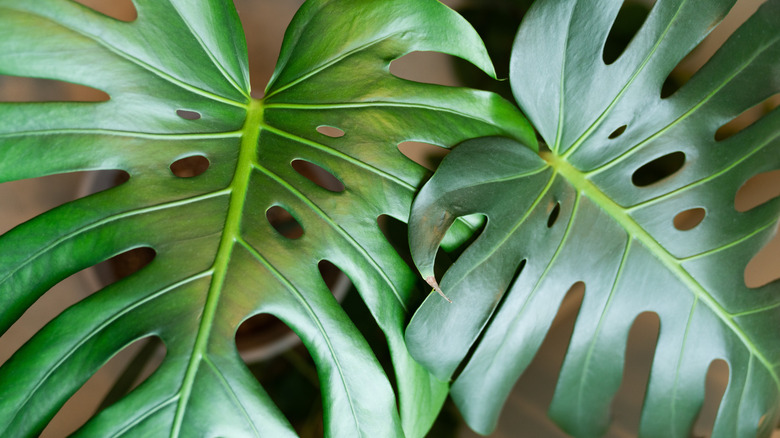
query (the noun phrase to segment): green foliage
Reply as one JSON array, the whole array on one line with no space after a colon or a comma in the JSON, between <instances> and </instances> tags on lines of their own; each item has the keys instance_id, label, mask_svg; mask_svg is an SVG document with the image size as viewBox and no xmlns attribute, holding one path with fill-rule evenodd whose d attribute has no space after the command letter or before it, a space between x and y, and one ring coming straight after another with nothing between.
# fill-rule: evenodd
<instances>
[{"instance_id":1,"label":"green foliage","mask_svg":"<svg viewBox=\"0 0 780 438\"><path fill-rule=\"evenodd\" d=\"M749 290L743 280L745 264L774 234L780 212L780 198L741 213L733 207L736 191L755 174L780 168L780 110L775 110L729 139L715 140L717 128L780 90L780 1L768 0L685 86L668 98L660 99L661 86L671 70L728 12L735 0L700 2L658 0L642 28L619 58L607 66L602 59L602 48L622 1L538 1L524 18L513 49L510 78L515 98L551 149L538 155L522 144L502 138L474 139L455 148L415 199L410 222L410 245L423 277L431 278L439 243L456 217L478 214L488 217L483 231L441 278L441 289L454 301L453 305L432 294L414 316L406 333L411 354L441 379L450 379L465 359L465 365L452 383L452 395L470 426L484 434L494 429L504 399L537 351L567 290L576 282L585 282L585 294L549 413L567 432L584 437L603 435L609 423L609 405L621 381L626 338L634 319L643 312L656 312L661 328L641 418L640 435L651 437L688 437L704 397L704 377L712 360L723 359L730 365L730 382L720 406L713 437L768 437L780 414L780 281ZM703 209L705 219L688 231L674 227L676 214L695 209ZM660 158L673 166L654 176L644 166Z\"/></svg>"},{"instance_id":2,"label":"green foliage","mask_svg":"<svg viewBox=\"0 0 780 438\"><path fill-rule=\"evenodd\" d=\"M70 81L107 92L111 100L98 103L0 103L0 182L85 170L119 169L131 175L126 184L58 207L0 236L0 330L5 331L49 288L67 276L134 248L151 247L157 255L148 266L65 310L0 368L0 435L25 437L39 433L70 395L116 353L137 339L155 335L164 342L168 353L158 371L126 397L95 416L76 434L82 436L291 436L295 432L238 356L234 338L237 326L250 316L270 312L295 330L315 360L322 389L326 434L333 437L424 435L437 414L449 389L410 358L402 335L414 297L415 275L392 249L376 223L380 214L406 221L413 194L427 172L399 153L397 144L414 139L447 147L471 137L499 135L533 143L533 130L511 104L489 93L410 82L389 75L389 62L413 51L440 51L461 57L494 74L481 41L461 17L434 0L310 0L303 5L286 33L278 65L263 99L250 99L246 46L237 13L229 0L135 0L138 20L123 23L67 0L0 0L0 74ZM317 267L321 260L331 261L350 277L387 340L398 385L397 395L370 348L323 282ZM294 160L311 162L337 177L346 189L334 192L318 186L291 167ZM282 236L268 221L265 213L275 205L289 212L304 231L298 239ZM196 155L207 158L209 170L194 178L178 178L169 168L176 160ZM320 126L338 127L345 135L333 138L317 131Z\"/></svg>"}]
</instances>

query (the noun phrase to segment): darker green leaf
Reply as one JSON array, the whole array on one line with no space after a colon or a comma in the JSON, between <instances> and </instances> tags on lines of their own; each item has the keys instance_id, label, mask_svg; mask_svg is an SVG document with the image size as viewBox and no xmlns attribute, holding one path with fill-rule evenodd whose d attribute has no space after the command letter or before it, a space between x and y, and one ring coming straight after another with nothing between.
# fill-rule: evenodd
<instances>
[{"instance_id":1,"label":"darker green leaf","mask_svg":"<svg viewBox=\"0 0 780 438\"><path fill-rule=\"evenodd\" d=\"M77 434L81 436L289 436L295 432L240 359L234 340L237 325L254 314L269 313L279 318L300 336L315 361L323 394L324 423L327 436L422 436L434 421L448 389L409 357L403 336L416 278L376 226L380 214L406 221L412 197L427 172L400 154L396 145L412 139L448 146L474 136L503 135L533 141L531 129L513 105L489 93L408 82L388 74L389 62L413 51L440 51L465 58L492 75L492 68L479 38L463 19L434 0L310 0L303 5L287 32L276 71L263 99L250 99L247 51L233 2L222 0L134 0L139 18L131 23L116 21L73 2L58 0L0 0L0 74L74 82L106 92L111 100L98 103L0 103L0 182L85 170L118 169L130 174L128 183L53 209L0 237L0 330L5 331L31 305L60 279L133 248L148 247L157 255L148 266L65 310L0 368L0 435L25 436L39 433L59 408L100 366L133 341L153 335L164 341L168 354L159 369L144 384L93 418ZM398 385L397 395L367 342L326 287L317 267L321 260L331 261L350 277L387 340ZM292 166L296 160L309 162L339 181L345 190L328 190L311 181ZM293 218L296 236L270 223L266 213L277 207ZM176 172L179 159L200 156L201 170L185 175ZM322 125L338 128L345 135L333 137L317 131Z\"/></svg>"},{"instance_id":2,"label":"darker green leaf","mask_svg":"<svg viewBox=\"0 0 780 438\"><path fill-rule=\"evenodd\" d=\"M742 213L734 209L734 195L754 175L780 168L780 111L774 110L740 133L720 142L714 136L720 126L779 91L780 61L780 1L768 0L684 87L667 99L660 99L661 85L672 69L726 14L735 1L694 2L682 0L657 1L642 27L620 57L608 66L603 61L602 48L622 1L538 1L524 19L513 48L511 80L516 99L551 149L538 155L522 144L498 137L473 140L456 147L416 198L410 221L410 246L423 277L433 276L433 263L441 238L456 218L476 213L487 216L486 228L442 277L441 288L454 305L432 294L415 315L406 333L412 355L443 380L463 366L452 385L452 395L468 423L480 433L492 432L509 390L534 357L568 289L577 281L585 284L584 298L549 412L564 430L576 436L599 436L607 430L610 403L621 381L626 339L634 318L646 311L658 313L661 327L642 413L640 436L687 437L703 402L705 376L711 361L723 359L730 365L729 385L720 406L713 437L767 437L780 416L780 282L749 290L743 278L746 263L774 234L780 212L780 198ZM675 228L674 220L680 211L704 211L695 226Z\"/></svg>"}]
</instances>

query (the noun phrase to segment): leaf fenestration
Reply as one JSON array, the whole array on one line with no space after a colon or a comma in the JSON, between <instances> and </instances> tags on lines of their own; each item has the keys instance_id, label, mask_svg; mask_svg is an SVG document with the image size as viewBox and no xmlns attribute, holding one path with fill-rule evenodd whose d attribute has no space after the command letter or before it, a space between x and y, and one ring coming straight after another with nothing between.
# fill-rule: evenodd
<instances>
[{"instance_id":1,"label":"leaf fenestration","mask_svg":"<svg viewBox=\"0 0 780 438\"><path fill-rule=\"evenodd\" d=\"M577 436L601 436L609 424L609 405L621 381L625 342L632 320L647 310L659 315L661 327L641 419L640 435L684 437L690 432L704 397L704 377L712 360L724 359L731 369L729 386L720 406L713 437L767 437L780 414L780 345L776 336L780 318L780 284L776 282L752 290L745 286L742 273L748 261L775 233L780 213L780 198L745 212L734 209L735 192L754 175L780 168L780 111L775 110L732 137L717 143L713 135L720 126L778 91L777 73L780 68L780 1L768 0L684 87L668 99L660 99L659 90L669 71L712 29L734 4L731 0L708 2L706 6L685 0L659 1L621 56L607 66L602 59L602 45L622 2L555 1L538 0L524 19L515 42L510 79L516 99L552 150L537 155L520 143L500 138L473 139L454 148L415 200L410 221L411 251L424 278L433 274L433 262L439 243L456 217L484 213L488 226L439 281L455 305L430 296L414 316L406 334L413 356L443 380L463 365L463 370L452 384L452 396L469 424L480 433L491 432L510 389L536 353L569 284L584 281L585 295L550 409L550 414L564 430ZM675 226L675 215L698 208L706 213L699 223L685 230ZM523 273L512 283L512 272L524 260ZM671 163L654 162L661 157L672 157Z\"/></svg>"},{"instance_id":2,"label":"leaf fenestration","mask_svg":"<svg viewBox=\"0 0 780 438\"><path fill-rule=\"evenodd\" d=\"M52 210L0 236L0 330L5 330L41 295L66 276L140 245L154 249L156 257L147 267L65 310L0 368L0 435L36 435L66 399L118 350L140 338L156 335L166 344L167 358L146 383L94 417L76 435L201 436L292 436L294 430L240 360L233 337L242 321L260 312L272 314L295 331L313 356L322 385L325 429L328 436L421 436L430 428L448 389L410 358L402 334L416 277L383 236L376 219L385 214L405 222L413 193L428 172L399 153L397 144L413 139L448 146L477 135L504 135L533 142L532 129L511 104L489 93L403 81L388 74L389 62L415 50L441 51L465 58L492 75L492 68L480 40L463 19L437 1L308 0L287 31L276 71L263 99L251 99L245 39L233 4L223 0L135 0L138 18L130 23L112 19L74 2L55 0L24 2L0 0L0 74L76 82L108 93L108 102L0 103L0 182L82 170L119 169L130 174L129 182ZM371 349L322 281L317 265L326 258L350 277L387 339L399 387L396 395ZM343 183L344 190L332 191L317 186L291 164L297 161L315 163ZM265 213L275 205L289 213L305 232L293 240L276 230ZM177 162L196 156L203 166L180 172ZM317 132L319 126L338 126L346 135L328 136Z\"/></svg>"}]
</instances>

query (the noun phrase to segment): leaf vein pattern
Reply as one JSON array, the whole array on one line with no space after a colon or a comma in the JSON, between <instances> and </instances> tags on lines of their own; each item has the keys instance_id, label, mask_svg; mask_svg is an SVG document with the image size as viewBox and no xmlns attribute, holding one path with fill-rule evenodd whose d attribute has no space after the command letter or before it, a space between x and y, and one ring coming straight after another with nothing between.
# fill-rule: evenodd
<instances>
[{"instance_id":1,"label":"leaf vein pattern","mask_svg":"<svg viewBox=\"0 0 780 438\"><path fill-rule=\"evenodd\" d=\"M222 372L211 359L208 355L204 355L203 360L211 369L214 374L218 377L220 382L225 388L234 402L234 405L238 407L240 412L247 422L250 425L255 436L259 437L260 433L256 428L254 422L242 403L241 403L232 387L227 380Z\"/></svg>"},{"instance_id":2,"label":"leaf vein pattern","mask_svg":"<svg viewBox=\"0 0 780 438\"><path fill-rule=\"evenodd\" d=\"M769 227L774 226L778 222L777 218L772 218L768 223L759 227L752 232L746 235L720 246L695 255L680 259L677 259L681 262L684 262L709 256L730 248L746 241L769 228Z\"/></svg>"},{"instance_id":3,"label":"leaf vein pattern","mask_svg":"<svg viewBox=\"0 0 780 438\"><path fill-rule=\"evenodd\" d=\"M676 22L680 12L688 0L683 0L678 7L668 24L654 44L650 51L642 62L637 68L615 97L589 128L582 134L562 156L566 158L573 154L595 130L600 125L615 106L622 98L629 88L644 69L656 52L670 30Z\"/></svg>"},{"instance_id":4,"label":"leaf vein pattern","mask_svg":"<svg viewBox=\"0 0 780 438\"><path fill-rule=\"evenodd\" d=\"M682 340L680 351L675 369L674 378L674 383L672 387L672 395L669 399L671 404L670 413L671 421L668 423L671 428L676 422L675 418L676 414L677 391L679 387L680 373L682 365L684 352L686 351L686 346L689 336L694 314L699 301L697 296L691 306ZM670 429L669 436L674 436L673 430Z\"/></svg>"},{"instance_id":5,"label":"leaf vein pattern","mask_svg":"<svg viewBox=\"0 0 780 438\"><path fill-rule=\"evenodd\" d=\"M175 134L153 133L146 133L126 131L99 129L59 129L55 130L41 130L16 132L0 134L0 139L5 138L11 138L27 136L68 135L98 135L128 137L151 139L176 140L186 140L209 139L241 137L241 131L206 133L183 133Z\"/></svg>"},{"instance_id":6,"label":"leaf vein pattern","mask_svg":"<svg viewBox=\"0 0 780 438\"><path fill-rule=\"evenodd\" d=\"M539 277L539 281L534 285L534 289L529 294L524 301L520 309L511 323L511 327L506 330L506 333L519 333L514 328L519 321L521 316L524 315L532 298L540 291L540 286L555 263L558 258L570 235L570 232L573 226L578 209L581 196L577 194L569 221L567 223L566 228L555 252L545 268L544 272ZM498 356L498 352L503 350L504 346L509 338L509 336L502 337L502 339L492 358L490 364L484 374L489 374L490 369L492 369ZM504 292L509 294L509 291Z\"/></svg>"},{"instance_id":7,"label":"leaf vein pattern","mask_svg":"<svg viewBox=\"0 0 780 438\"><path fill-rule=\"evenodd\" d=\"M559 153L562 140L563 127L565 122L565 106L566 98L565 86L566 70L569 36L567 31L562 50L562 55L559 86L559 107L558 120L554 142L552 149L555 153ZM572 6L569 16L567 26L570 31L574 14L574 10L576 6Z\"/></svg>"},{"instance_id":8,"label":"leaf vein pattern","mask_svg":"<svg viewBox=\"0 0 780 438\"><path fill-rule=\"evenodd\" d=\"M295 86L296 85L303 82L308 79L354 54L367 49L391 38L397 35L399 33L397 32L392 33L366 43L352 50L345 52L321 65L300 77L272 91L265 96L265 99L268 99L275 95ZM273 83L268 84L272 85Z\"/></svg>"},{"instance_id":9,"label":"leaf vein pattern","mask_svg":"<svg viewBox=\"0 0 780 438\"><path fill-rule=\"evenodd\" d=\"M67 26L50 18L26 10L22 10L5 6L1 6L0 10L6 9L35 16L39 18L50 22L76 33L97 43L118 56L125 59L147 71L174 85L186 90L210 99L230 105L245 108L247 107L246 103L237 102L230 99L191 85L184 82L146 63L115 46L96 36L87 33L75 28Z\"/></svg>"},{"instance_id":10,"label":"leaf vein pattern","mask_svg":"<svg viewBox=\"0 0 780 438\"><path fill-rule=\"evenodd\" d=\"M456 281L451 287L453 287L461 281L464 278L468 276L479 266L485 263L493 252L498 248L505 244L509 239L525 222L530 216L550 189L558 174L553 173L544 187L528 209L526 211L520 218L504 236L501 240L496 243L491 251L484 251L488 254L477 262L473 263L469 269L461 275L461 278ZM488 220L488 224L485 230L490 226L489 219ZM549 167L545 166L541 170L545 170Z\"/></svg>"},{"instance_id":11,"label":"leaf vein pattern","mask_svg":"<svg viewBox=\"0 0 780 438\"><path fill-rule=\"evenodd\" d=\"M737 430L736 430L741 423L740 419L742 412L742 406L745 401L746 390L747 386L751 380L752 375L754 372L753 366L754 360L754 356L751 354L748 359L748 363L745 378L745 382L742 387L742 389L737 406L736 417L736 421L733 422L735 428L733 436L738 436ZM734 369L729 372L733 373ZM723 399L726 395L724 392Z\"/></svg>"},{"instance_id":12,"label":"leaf vein pattern","mask_svg":"<svg viewBox=\"0 0 780 438\"><path fill-rule=\"evenodd\" d=\"M414 191L415 187L397 177L369 164L356 159L338 150L324 144L303 138L282 130L267 125L263 125L264 129L286 139L301 143L319 150L341 159L370 172L395 183L400 186L410 191Z\"/></svg>"},{"instance_id":13,"label":"leaf vein pattern","mask_svg":"<svg viewBox=\"0 0 780 438\"><path fill-rule=\"evenodd\" d=\"M198 279L211 275L211 271L204 271L190 276L156 292L128 306L123 308L89 332L72 347L68 349L65 353L37 382L18 406L10 423L16 418L33 396L55 371L80 348L112 323L143 305L148 303L178 288Z\"/></svg>"},{"instance_id":14,"label":"leaf vein pattern","mask_svg":"<svg viewBox=\"0 0 780 438\"><path fill-rule=\"evenodd\" d=\"M748 316L754 314L772 310L780 307L780 301L771 305L745 311L737 313L730 315L735 318L744 316ZM773 367L779 364L772 364Z\"/></svg>"},{"instance_id":15,"label":"leaf vein pattern","mask_svg":"<svg viewBox=\"0 0 780 438\"><path fill-rule=\"evenodd\" d=\"M771 43L764 46L758 52L739 67L735 72L720 83L710 92L688 110L676 119L655 133L646 138L618 156L594 169L589 170L586 175L591 176L609 169L625 160L648 143L659 137L691 116L716 95L745 69L768 48L776 41L772 41Z\"/></svg>"},{"instance_id":16,"label":"leaf vein pattern","mask_svg":"<svg viewBox=\"0 0 780 438\"><path fill-rule=\"evenodd\" d=\"M114 436L116 438L120 437L124 435L130 431L139 424L165 407L177 400L177 397L170 397L163 402L144 412L140 415L135 418L127 425L118 431Z\"/></svg>"},{"instance_id":17,"label":"leaf vein pattern","mask_svg":"<svg viewBox=\"0 0 780 438\"><path fill-rule=\"evenodd\" d=\"M359 244L356 239L340 226L326 213L310 199L273 172L257 163L253 163L253 168L269 177L297 198L303 202L316 214L335 231L348 243L359 252L360 255L364 258L386 283L390 287L398 302L405 312L408 311L406 304L398 291L396 286L372 256Z\"/></svg>"},{"instance_id":18,"label":"leaf vein pattern","mask_svg":"<svg viewBox=\"0 0 780 438\"><path fill-rule=\"evenodd\" d=\"M387 107L390 108L413 109L429 110L433 112L451 114L465 119L477 121L488 125L496 123L487 119L478 117L474 114L469 114L450 108L437 107L420 103L402 102L397 102L377 100L378 101L346 102L348 103L338 102L323 104L300 104L270 103L265 106L266 109L308 110L337 109L344 109L381 108Z\"/></svg>"},{"instance_id":19,"label":"leaf vein pattern","mask_svg":"<svg viewBox=\"0 0 780 438\"><path fill-rule=\"evenodd\" d=\"M226 190L230 197L220 240L212 267L213 273L196 336L195 341L179 392L180 396L170 433L170 438L178 438L195 381L196 375L207 350L208 342L229 267L236 240L239 234L252 171L252 163L255 158L260 132L257 128L264 117L261 101L251 100L242 130L243 133L233 178Z\"/></svg>"},{"instance_id":20,"label":"leaf vein pattern","mask_svg":"<svg viewBox=\"0 0 780 438\"><path fill-rule=\"evenodd\" d=\"M723 307L681 264L679 260L671 254L651 235L643 228L628 214L624 208L618 205L591 182L583 174L561 158L549 153L543 153L542 156L578 190L584 193L626 230L628 234L643 244L659 261L662 265L677 277L698 300L702 300L729 329L738 336L751 353L755 355L768 370L777 386L780 387L780 378L767 359L757 348L752 340Z\"/></svg>"},{"instance_id":21,"label":"leaf vein pattern","mask_svg":"<svg viewBox=\"0 0 780 438\"><path fill-rule=\"evenodd\" d=\"M339 375L341 383L346 395L355 425L357 431L361 431L352 396L346 384L346 378L340 362L331 341L324 328L322 323L309 303L296 287L274 266L259 252L240 237L237 242L247 251L260 263L293 295L306 311L311 321L316 325L324 340L336 366L335 367Z\"/></svg>"},{"instance_id":22,"label":"leaf vein pattern","mask_svg":"<svg viewBox=\"0 0 780 438\"><path fill-rule=\"evenodd\" d=\"M19 264L0 279L1 285L17 272L42 255L62 243L78 235L118 220L162 210L172 208L221 196L229 192L228 188L222 190L182 200L178 200L135 210L128 211L106 217L86 226L77 229L60 237L22 260Z\"/></svg>"},{"instance_id":23,"label":"leaf vein pattern","mask_svg":"<svg viewBox=\"0 0 780 438\"><path fill-rule=\"evenodd\" d=\"M724 168L701 179L694 181L679 188L645 201L626 208L627 213L633 211L642 207L649 206L687 190L694 188L712 181L733 169L757 153L758 153L780 136L780 130L764 142L738 159L729 164ZM591 173L585 173L587 176Z\"/></svg>"},{"instance_id":24,"label":"leaf vein pattern","mask_svg":"<svg viewBox=\"0 0 780 438\"><path fill-rule=\"evenodd\" d=\"M233 77L226 71L224 67L216 58L216 57L212 51L208 49L203 40L184 17L176 4L172 2L171 4L178 15L185 24L192 35L198 42L198 43L217 69L230 84L246 98L250 99L249 93L236 83Z\"/></svg>"},{"instance_id":25,"label":"leaf vein pattern","mask_svg":"<svg viewBox=\"0 0 780 438\"><path fill-rule=\"evenodd\" d=\"M596 345L597 338L600 334L608 312L618 289L618 285L622 277L631 249L632 239L627 235L623 253L620 264L614 278L609 295L599 318L596 328L592 337L591 337L585 357L582 374L587 375ZM579 422L583 415L587 415L587 410L583 411L584 406L582 401L585 388L584 379L581 379L577 389L577 417Z\"/></svg>"}]
</instances>

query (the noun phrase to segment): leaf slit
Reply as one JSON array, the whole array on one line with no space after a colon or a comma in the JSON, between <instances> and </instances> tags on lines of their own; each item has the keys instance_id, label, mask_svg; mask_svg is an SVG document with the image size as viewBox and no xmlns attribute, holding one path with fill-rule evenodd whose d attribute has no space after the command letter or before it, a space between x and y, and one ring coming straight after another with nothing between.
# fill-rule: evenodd
<instances>
[{"instance_id":1,"label":"leaf slit","mask_svg":"<svg viewBox=\"0 0 780 438\"><path fill-rule=\"evenodd\" d=\"M0 102L79 102L83 103L90 102L106 102L110 100L110 96L105 92L93 87L62 80L16 76L0 75Z\"/></svg>"},{"instance_id":2,"label":"leaf slit","mask_svg":"<svg viewBox=\"0 0 780 438\"><path fill-rule=\"evenodd\" d=\"M136 20L138 16L137 10L132 0L73 0L76 2L96 12L114 19L128 23Z\"/></svg>"},{"instance_id":3,"label":"leaf slit","mask_svg":"<svg viewBox=\"0 0 780 438\"><path fill-rule=\"evenodd\" d=\"M699 412L697 419L694 424L693 431L693 436L711 436L713 431L716 418L719 412L719 408L728 385L730 372L727 362L722 359L716 359L709 365L706 377L704 402Z\"/></svg>"},{"instance_id":4,"label":"leaf slit","mask_svg":"<svg viewBox=\"0 0 780 438\"><path fill-rule=\"evenodd\" d=\"M613 420L621 430L627 431L629 436L639 436L640 417L650 375L655 356L661 323L657 313L649 311L638 314L631 325L626 342L622 381L612 401Z\"/></svg>"},{"instance_id":5,"label":"leaf slit","mask_svg":"<svg viewBox=\"0 0 780 438\"><path fill-rule=\"evenodd\" d=\"M266 217L270 225L281 235L289 239L295 240L303 236L304 232L303 228L296 218L286 209L279 205L274 205L266 210Z\"/></svg>"},{"instance_id":6,"label":"leaf slit","mask_svg":"<svg viewBox=\"0 0 780 438\"><path fill-rule=\"evenodd\" d=\"M650 3L633 0L624 0L612 26L603 47L602 54L602 58L605 64L609 65L615 62L624 52L630 43L635 37L643 25L655 4L655 0L652 0Z\"/></svg>"},{"instance_id":7,"label":"leaf slit","mask_svg":"<svg viewBox=\"0 0 780 438\"><path fill-rule=\"evenodd\" d=\"M763 117L780 106L780 93L776 93L744 111L737 116L718 128L714 135L715 140L719 142L727 139L749 128L756 123Z\"/></svg>"},{"instance_id":8,"label":"leaf slit","mask_svg":"<svg viewBox=\"0 0 780 438\"><path fill-rule=\"evenodd\" d=\"M144 382L161 364L166 352L164 344L158 336L151 336L134 341L117 352L88 379L65 403L42 431L41 436L68 436L74 432L111 403L103 404L107 401L116 401ZM128 381L118 381L119 386L114 386L121 391L117 394L113 394L112 388L101 404L101 397L95 397L96 393L102 395L106 390L106 385L114 375L119 375ZM145 345L151 345L154 349L151 356L139 362L135 361L143 351Z\"/></svg>"}]
</instances>

